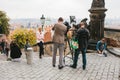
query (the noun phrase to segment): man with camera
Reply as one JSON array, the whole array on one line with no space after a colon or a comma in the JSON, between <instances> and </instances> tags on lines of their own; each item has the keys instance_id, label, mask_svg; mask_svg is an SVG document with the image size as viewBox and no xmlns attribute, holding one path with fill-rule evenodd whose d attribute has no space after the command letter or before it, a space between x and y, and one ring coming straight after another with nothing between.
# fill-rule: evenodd
<instances>
[{"instance_id":1,"label":"man with camera","mask_svg":"<svg viewBox=\"0 0 120 80\"><path fill-rule=\"evenodd\" d=\"M90 36L89 30L85 27L85 23L83 22L80 23L80 28L78 29L76 33L75 38L76 39L78 40L78 46L79 44L78 49L75 49L74 57L73 62L72 66L71 64L70 67L75 68L77 67L78 57L80 53L81 50L82 54L82 60L83 64L82 67L84 71L86 68L86 53L88 42L88 40Z\"/></svg>"},{"instance_id":2,"label":"man with camera","mask_svg":"<svg viewBox=\"0 0 120 80\"><path fill-rule=\"evenodd\" d=\"M67 25L66 27L63 23L63 19L61 16L58 20L58 24L57 22L52 29L53 31L54 29L53 42L54 42L53 47L54 48L53 51L53 56L52 63L53 67L55 67L56 61L57 48L58 50L59 48L59 63L58 68L61 69L63 68L63 58L64 46L65 40L64 42L65 38L65 33L67 30Z\"/></svg>"}]
</instances>

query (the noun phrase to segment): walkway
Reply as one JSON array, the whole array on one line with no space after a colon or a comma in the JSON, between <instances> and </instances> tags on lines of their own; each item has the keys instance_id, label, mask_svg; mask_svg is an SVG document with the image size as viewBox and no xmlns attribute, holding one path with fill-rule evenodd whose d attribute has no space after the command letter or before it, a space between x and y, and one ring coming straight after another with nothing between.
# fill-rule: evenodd
<instances>
[{"instance_id":1,"label":"walkway","mask_svg":"<svg viewBox=\"0 0 120 80\"><path fill-rule=\"evenodd\" d=\"M73 69L69 67L65 67L61 70L60 71L56 65L55 69L51 64L52 58L49 56L44 57L41 59L38 58L38 53L34 53L33 56L34 56L33 63L32 65L28 65L26 64L26 60L24 55L22 56L22 60L21 62L17 62L5 61L4 57L5 57L4 55L0 55L0 80L120 80L120 58L110 54L108 54L108 57L101 57L97 55L95 54L97 53L88 53L87 56L87 68L86 70L82 70L82 66L81 68L82 63L81 58L81 54L79 60L77 69ZM68 58L66 58L66 64L71 64L72 62L72 60ZM57 58L57 65L58 63L58 56Z\"/></svg>"}]
</instances>

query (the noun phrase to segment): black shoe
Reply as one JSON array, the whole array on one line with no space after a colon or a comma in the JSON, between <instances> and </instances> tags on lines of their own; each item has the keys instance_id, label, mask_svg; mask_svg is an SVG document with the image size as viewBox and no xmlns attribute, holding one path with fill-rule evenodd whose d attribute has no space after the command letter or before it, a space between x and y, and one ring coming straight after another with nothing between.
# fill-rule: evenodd
<instances>
[{"instance_id":1,"label":"black shoe","mask_svg":"<svg viewBox=\"0 0 120 80\"><path fill-rule=\"evenodd\" d=\"M107 57L107 54L105 53L102 54L106 57Z\"/></svg>"},{"instance_id":2,"label":"black shoe","mask_svg":"<svg viewBox=\"0 0 120 80\"><path fill-rule=\"evenodd\" d=\"M41 58L43 57L39 56L40 59L43 59Z\"/></svg>"},{"instance_id":3,"label":"black shoe","mask_svg":"<svg viewBox=\"0 0 120 80\"><path fill-rule=\"evenodd\" d=\"M62 66L58 66L58 69L62 69L64 67Z\"/></svg>"},{"instance_id":4,"label":"black shoe","mask_svg":"<svg viewBox=\"0 0 120 80\"><path fill-rule=\"evenodd\" d=\"M71 65L70 66L70 67L75 69L76 67L77 66Z\"/></svg>"},{"instance_id":5,"label":"black shoe","mask_svg":"<svg viewBox=\"0 0 120 80\"><path fill-rule=\"evenodd\" d=\"M52 66L55 67L55 65Z\"/></svg>"},{"instance_id":6,"label":"black shoe","mask_svg":"<svg viewBox=\"0 0 120 80\"><path fill-rule=\"evenodd\" d=\"M42 55L44 55L44 52L42 52Z\"/></svg>"},{"instance_id":7,"label":"black shoe","mask_svg":"<svg viewBox=\"0 0 120 80\"><path fill-rule=\"evenodd\" d=\"M83 70L87 69L85 68L87 67L83 65Z\"/></svg>"}]
</instances>

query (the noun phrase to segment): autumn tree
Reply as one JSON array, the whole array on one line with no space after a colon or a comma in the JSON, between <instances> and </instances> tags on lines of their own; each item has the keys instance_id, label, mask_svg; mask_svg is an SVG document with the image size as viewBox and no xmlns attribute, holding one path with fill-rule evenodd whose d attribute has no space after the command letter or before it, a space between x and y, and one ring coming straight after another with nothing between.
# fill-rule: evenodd
<instances>
[{"instance_id":1,"label":"autumn tree","mask_svg":"<svg viewBox=\"0 0 120 80\"><path fill-rule=\"evenodd\" d=\"M28 39L31 46L32 45L36 44L36 32L35 34L34 30L31 29L27 30L29 29L17 28L19 29L15 29L9 36L9 37L11 40L15 40L18 45L20 48L24 48L25 42L26 44L26 39Z\"/></svg>"}]
</instances>

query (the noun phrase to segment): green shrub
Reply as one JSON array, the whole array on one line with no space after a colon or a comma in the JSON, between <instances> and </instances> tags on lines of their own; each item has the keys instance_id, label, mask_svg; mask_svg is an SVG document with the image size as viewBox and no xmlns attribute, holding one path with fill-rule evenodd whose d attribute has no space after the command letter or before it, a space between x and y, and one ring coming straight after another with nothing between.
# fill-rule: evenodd
<instances>
[{"instance_id":1,"label":"green shrub","mask_svg":"<svg viewBox=\"0 0 120 80\"><path fill-rule=\"evenodd\" d=\"M36 43L36 34L31 28L30 30L24 29L17 29L15 30L10 34L10 38L11 40L15 40L20 48L23 48L26 42L26 39L28 39L31 46L32 45Z\"/></svg>"}]
</instances>

